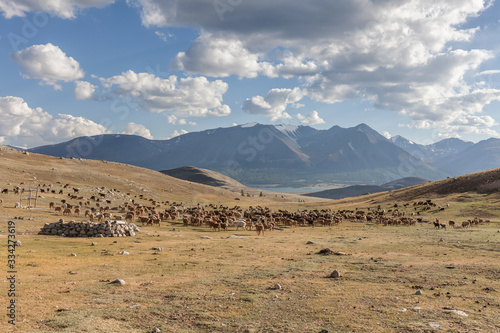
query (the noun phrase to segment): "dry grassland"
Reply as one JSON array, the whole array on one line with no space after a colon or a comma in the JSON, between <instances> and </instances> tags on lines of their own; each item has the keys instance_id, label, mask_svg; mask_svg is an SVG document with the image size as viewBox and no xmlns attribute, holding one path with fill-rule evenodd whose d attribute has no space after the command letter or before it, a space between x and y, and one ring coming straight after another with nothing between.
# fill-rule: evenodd
<instances>
[{"instance_id":1,"label":"dry grassland","mask_svg":"<svg viewBox=\"0 0 500 333\"><path fill-rule=\"evenodd\" d=\"M39 202L41 209L14 209L14 203L19 198L13 194L1 195L5 204L0 209L0 240L5 276L7 271L7 221L16 221L16 237L23 245L16 247L16 326L9 325L7 316L1 315L0 330L19 332L150 332L156 328L166 332L500 332L500 233L499 196L495 194L459 193L447 195L432 195L427 192L424 196L447 207L445 211L430 210L420 215L425 221L454 219L458 222L476 216L491 219L491 223L468 229L436 230L431 223L422 223L415 227L387 226L345 221L338 227L300 227L274 231L258 237L254 231L238 231L216 232L204 227L183 227L181 221L162 223L161 227L146 226L133 238L69 238L37 235L44 223L57 221L61 216L48 209L48 202L63 199L60 195L46 194ZM67 183L82 189L84 197L92 196L96 187L117 188L120 192L111 201L115 207L129 197L139 201L138 194L161 201L182 201L189 205L197 202L247 206L260 204L277 209L349 209L374 207L379 204L388 211L396 202L404 203L410 196L397 200L398 192L342 200L299 203L294 198L245 198L234 202L235 193L180 181L139 168L95 161L63 160L18 153L2 147L0 158L0 189L23 182L53 183L57 190ZM0 303L6 314L9 282L1 280ZM319 250L327 248L345 255L320 255ZM328 276L336 269L342 275L337 280ZM127 285L108 284L115 279L123 279ZM272 289L278 283L282 289ZM151 250L162 246L162 251Z\"/></svg>"}]
</instances>

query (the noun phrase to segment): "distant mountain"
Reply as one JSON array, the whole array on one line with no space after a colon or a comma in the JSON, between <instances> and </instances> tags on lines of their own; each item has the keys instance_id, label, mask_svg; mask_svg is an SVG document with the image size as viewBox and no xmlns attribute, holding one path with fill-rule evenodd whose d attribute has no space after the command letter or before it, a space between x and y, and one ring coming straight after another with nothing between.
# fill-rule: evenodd
<instances>
[{"instance_id":1,"label":"distant mountain","mask_svg":"<svg viewBox=\"0 0 500 333\"><path fill-rule=\"evenodd\" d=\"M298 187L320 183L341 183L376 184L410 176L438 179L446 175L393 143L365 124L350 128L333 127L327 130L319 130L306 126L276 125L252 124L188 133L169 140L149 140L138 136L122 135L105 135L78 138L64 143L30 149L31 152L63 157L71 157L115 161L160 170L173 169L189 165L219 172L245 184L260 185L274 184L283 187Z\"/></svg>"},{"instance_id":2,"label":"distant mountain","mask_svg":"<svg viewBox=\"0 0 500 333\"><path fill-rule=\"evenodd\" d=\"M322 191L304 194L302 195L313 197L332 199L339 199L363 195L368 194L381 192L400 189L412 186L426 183L430 181L429 179L420 178L416 177L408 177L400 179L380 185L358 185L341 188Z\"/></svg>"},{"instance_id":3,"label":"distant mountain","mask_svg":"<svg viewBox=\"0 0 500 333\"><path fill-rule=\"evenodd\" d=\"M411 154L422 159L427 163L431 163L437 160L453 154L457 154L474 145L474 143L453 138L444 139L438 142L428 145L423 145L415 143L401 136L395 136L390 139L394 144Z\"/></svg>"},{"instance_id":4,"label":"distant mountain","mask_svg":"<svg viewBox=\"0 0 500 333\"><path fill-rule=\"evenodd\" d=\"M490 138L490 139L481 141L468 147L467 149L441 158L435 161L433 165L453 176L457 176L500 167L500 139Z\"/></svg>"}]
</instances>

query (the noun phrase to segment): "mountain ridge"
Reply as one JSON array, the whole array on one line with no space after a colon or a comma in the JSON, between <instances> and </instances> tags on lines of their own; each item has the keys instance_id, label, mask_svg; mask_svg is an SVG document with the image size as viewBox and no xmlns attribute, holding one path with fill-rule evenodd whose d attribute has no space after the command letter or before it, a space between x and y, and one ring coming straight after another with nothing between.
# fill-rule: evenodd
<instances>
[{"instance_id":1,"label":"mountain ridge","mask_svg":"<svg viewBox=\"0 0 500 333\"><path fill-rule=\"evenodd\" d=\"M322 131L305 125L269 125L254 123L229 127L224 127L189 133L167 140L151 140L138 136L119 134L109 134L91 137L82 137L58 144L32 148L27 151L55 156L106 160L130 164L157 170L173 169L190 165L195 167L219 172L249 186L261 186L273 184L283 187L303 187L316 184L362 184L375 185L406 177L418 177L435 180L460 172L449 168L446 162L452 154L458 154L476 145L460 141L444 141L432 147L421 146L423 150L422 154L412 154L402 146L406 139L400 137L399 144L393 139L389 140L364 123L346 129L336 125ZM426 155L435 156L427 160Z\"/></svg>"}]
</instances>

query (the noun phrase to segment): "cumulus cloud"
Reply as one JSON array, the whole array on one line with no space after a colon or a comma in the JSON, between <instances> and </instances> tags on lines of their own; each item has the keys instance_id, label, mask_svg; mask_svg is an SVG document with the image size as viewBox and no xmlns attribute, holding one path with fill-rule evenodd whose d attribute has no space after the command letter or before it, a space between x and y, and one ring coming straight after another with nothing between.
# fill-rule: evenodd
<instances>
[{"instance_id":1,"label":"cumulus cloud","mask_svg":"<svg viewBox=\"0 0 500 333\"><path fill-rule=\"evenodd\" d=\"M189 133L189 132L183 129L179 130L178 132L178 130L174 130L170 135L168 138L169 139L171 139L181 135Z\"/></svg>"},{"instance_id":2,"label":"cumulus cloud","mask_svg":"<svg viewBox=\"0 0 500 333\"><path fill-rule=\"evenodd\" d=\"M44 45L34 45L17 52L12 55L13 60L17 62L25 73L24 76L28 78L41 80L42 84L55 86L53 88L60 91L61 87L58 82L66 82L78 80L84 77L84 73L79 64L75 59L66 55L58 46L49 43Z\"/></svg>"},{"instance_id":3,"label":"cumulus cloud","mask_svg":"<svg viewBox=\"0 0 500 333\"><path fill-rule=\"evenodd\" d=\"M0 142L4 142L21 147L29 147L60 142L64 140L80 136L87 136L98 135L108 133L106 128L88 119L81 117L76 117L66 114L60 114L53 116L39 108L31 108L22 98L10 96L0 97L0 117L2 120L0 123Z\"/></svg>"},{"instance_id":4,"label":"cumulus cloud","mask_svg":"<svg viewBox=\"0 0 500 333\"><path fill-rule=\"evenodd\" d=\"M36 0L0 0L0 11L4 17L9 18L17 16L23 17L29 12L46 12L65 19L70 19L75 18L78 11L85 8L94 7L103 7L115 2L115 0L46 0L42 1Z\"/></svg>"},{"instance_id":5,"label":"cumulus cloud","mask_svg":"<svg viewBox=\"0 0 500 333\"><path fill-rule=\"evenodd\" d=\"M167 112L171 112L181 116L228 116L231 112L229 106L222 104L223 96L226 92L228 88L227 83L217 80L210 82L206 77L195 77L179 78L173 75L167 78L161 78L149 73L136 73L132 71L128 71L120 75L105 79L101 79L103 86L111 91L114 95L130 99L133 102L138 104L147 111L155 113Z\"/></svg>"},{"instance_id":6,"label":"cumulus cloud","mask_svg":"<svg viewBox=\"0 0 500 333\"><path fill-rule=\"evenodd\" d=\"M480 76L474 75L482 63L491 58L492 53L485 50L462 50L480 29L467 24L470 19L479 15L494 3L487 0L460 1L456 2L423 0L381 1L358 0L347 1L316 0L313 5L308 1L262 0L226 2L221 7L211 0L128 0L138 8L144 25L150 27L195 27L200 29L201 35L184 53L179 53L173 64L175 68L205 75L223 77L234 75L244 78L261 76L299 78L306 82L300 88L305 96L322 103L336 103L351 99L371 100L376 107L409 115L415 127L442 128L447 120L479 114L500 93L500 89L483 93L474 79L486 75L496 75L498 71L483 71ZM246 101L244 108L250 113L275 114L275 118L286 118L286 113L282 114L263 97L257 96ZM472 125L468 123L458 129L465 130ZM453 110L449 105L460 106Z\"/></svg>"},{"instance_id":7,"label":"cumulus cloud","mask_svg":"<svg viewBox=\"0 0 500 333\"><path fill-rule=\"evenodd\" d=\"M242 78L254 78L263 73L267 73L272 76L272 65L267 62L260 62L258 54L253 54L244 48L241 41L222 38L220 39L214 38L209 34L204 34L194 42L186 52L180 52L176 57L172 64L172 69L185 70L192 73L200 73L207 76L226 77L232 75L236 75Z\"/></svg>"},{"instance_id":8,"label":"cumulus cloud","mask_svg":"<svg viewBox=\"0 0 500 333\"><path fill-rule=\"evenodd\" d=\"M151 134L150 130L148 129L143 125L131 122L127 124L127 125L121 133L122 134L136 135L141 136L147 139L153 140L153 136Z\"/></svg>"},{"instance_id":9,"label":"cumulus cloud","mask_svg":"<svg viewBox=\"0 0 500 333\"><path fill-rule=\"evenodd\" d=\"M243 104L242 108L246 113L262 115L270 118L272 122L282 119L290 119L291 117L285 110L289 104L295 103L302 99L303 95L299 88L293 89L273 89L269 91L265 97L259 96L255 96L246 100Z\"/></svg>"},{"instance_id":10,"label":"cumulus cloud","mask_svg":"<svg viewBox=\"0 0 500 333\"><path fill-rule=\"evenodd\" d=\"M305 116L299 113L298 112L297 117L301 122L302 124L307 125L311 125L324 124L325 122L321 117L320 119L318 112L316 111L312 111L312 112Z\"/></svg>"},{"instance_id":11,"label":"cumulus cloud","mask_svg":"<svg viewBox=\"0 0 500 333\"><path fill-rule=\"evenodd\" d=\"M93 99L96 96L94 94L97 87L89 82L85 81L76 81L76 86L74 91L74 95L76 99L81 100Z\"/></svg>"}]
</instances>

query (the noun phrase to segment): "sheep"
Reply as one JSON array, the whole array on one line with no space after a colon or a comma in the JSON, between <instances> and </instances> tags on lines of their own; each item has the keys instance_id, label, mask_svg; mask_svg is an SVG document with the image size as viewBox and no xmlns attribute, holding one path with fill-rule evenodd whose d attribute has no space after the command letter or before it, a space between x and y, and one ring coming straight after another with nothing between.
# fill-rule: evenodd
<instances>
[{"instance_id":1,"label":"sheep","mask_svg":"<svg viewBox=\"0 0 500 333\"><path fill-rule=\"evenodd\" d=\"M49 209L54 209L55 207L55 203L54 202L50 202L49 205Z\"/></svg>"},{"instance_id":2,"label":"sheep","mask_svg":"<svg viewBox=\"0 0 500 333\"><path fill-rule=\"evenodd\" d=\"M462 224L462 228L469 228L470 226L470 222L468 221L463 221Z\"/></svg>"},{"instance_id":3,"label":"sheep","mask_svg":"<svg viewBox=\"0 0 500 333\"><path fill-rule=\"evenodd\" d=\"M246 230L246 223L244 219L239 219L236 223L235 221L236 230L237 230L241 227L244 230Z\"/></svg>"},{"instance_id":4,"label":"sheep","mask_svg":"<svg viewBox=\"0 0 500 333\"><path fill-rule=\"evenodd\" d=\"M448 224L449 224L449 227L455 228L456 222L454 220L450 220Z\"/></svg>"},{"instance_id":5,"label":"sheep","mask_svg":"<svg viewBox=\"0 0 500 333\"><path fill-rule=\"evenodd\" d=\"M19 202L15 202L15 208L21 208L21 204Z\"/></svg>"}]
</instances>

